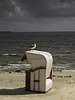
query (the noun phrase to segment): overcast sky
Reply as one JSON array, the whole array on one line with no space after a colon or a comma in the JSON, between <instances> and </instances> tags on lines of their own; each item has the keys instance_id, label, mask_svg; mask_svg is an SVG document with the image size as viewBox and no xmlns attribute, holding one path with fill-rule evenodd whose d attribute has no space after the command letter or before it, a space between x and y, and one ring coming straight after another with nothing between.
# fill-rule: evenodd
<instances>
[{"instance_id":1,"label":"overcast sky","mask_svg":"<svg viewBox=\"0 0 75 100\"><path fill-rule=\"evenodd\" d=\"M75 31L75 0L0 0L0 31Z\"/></svg>"}]
</instances>

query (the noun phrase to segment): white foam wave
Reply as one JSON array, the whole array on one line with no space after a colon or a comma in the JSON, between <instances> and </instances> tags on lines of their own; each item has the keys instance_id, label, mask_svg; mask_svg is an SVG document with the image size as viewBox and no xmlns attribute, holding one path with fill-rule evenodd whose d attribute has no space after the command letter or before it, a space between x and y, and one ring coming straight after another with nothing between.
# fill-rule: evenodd
<instances>
[{"instance_id":1,"label":"white foam wave","mask_svg":"<svg viewBox=\"0 0 75 100\"><path fill-rule=\"evenodd\" d=\"M8 64L9 67L18 68L30 67L30 64Z\"/></svg>"},{"instance_id":2,"label":"white foam wave","mask_svg":"<svg viewBox=\"0 0 75 100\"><path fill-rule=\"evenodd\" d=\"M62 70L62 72L75 72L75 70Z\"/></svg>"},{"instance_id":3,"label":"white foam wave","mask_svg":"<svg viewBox=\"0 0 75 100\"><path fill-rule=\"evenodd\" d=\"M59 68L63 68L64 69L66 67L62 66L52 66L57 69Z\"/></svg>"},{"instance_id":4,"label":"white foam wave","mask_svg":"<svg viewBox=\"0 0 75 100\"><path fill-rule=\"evenodd\" d=\"M7 69L11 70L12 68L12 70L19 69L26 69L30 68L30 64L8 64L8 66L3 66L3 70L9 70Z\"/></svg>"},{"instance_id":5,"label":"white foam wave","mask_svg":"<svg viewBox=\"0 0 75 100\"><path fill-rule=\"evenodd\" d=\"M6 53L1 55L5 56L8 56L10 54Z\"/></svg>"},{"instance_id":6,"label":"white foam wave","mask_svg":"<svg viewBox=\"0 0 75 100\"><path fill-rule=\"evenodd\" d=\"M13 56L18 54L15 53L13 53L9 55L13 55Z\"/></svg>"},{"instance_id":7,"label":"white foam wave","mask_svg":"<svg viewBox=\"0 0 75 100\"><path fill-rule=\"evenodd\" d=\"M14 56L18 54L15 53L6 53L1 55L5 56Z\"/></svg>"},{"instance_id":8,"label":"white foam wave","mask_svg":"<svg viewBox=\"0 0 75 100\"><path fill-rule=\"evenodd\" d=\"M63 69L68 68L71 66L68 64L59 64L52 66L57 69L59 68Z\"/></svg>"}]
</instances>

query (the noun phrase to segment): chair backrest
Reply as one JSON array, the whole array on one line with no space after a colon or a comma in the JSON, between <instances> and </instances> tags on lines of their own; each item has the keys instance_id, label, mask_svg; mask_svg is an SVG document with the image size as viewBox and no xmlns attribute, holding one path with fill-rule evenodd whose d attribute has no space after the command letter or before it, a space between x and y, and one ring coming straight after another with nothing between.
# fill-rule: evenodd
<instances>
[{"instance_id":1,"label":"chair backrest","mask_svg":"<svg viewBox=\"0 0 75 100\"><path fill-rule=\"evenodd\" d=\"M52 61L53 63L52 59L52 55L50 53L41 51L33 50L29 50L31 51L26 51L26 55L29 62L30 63L33 70L37 68L45 67L46 68L45 72L46 70L46 78L50 76L50 74L52 67Z\"/></svg>"}]
</instances>

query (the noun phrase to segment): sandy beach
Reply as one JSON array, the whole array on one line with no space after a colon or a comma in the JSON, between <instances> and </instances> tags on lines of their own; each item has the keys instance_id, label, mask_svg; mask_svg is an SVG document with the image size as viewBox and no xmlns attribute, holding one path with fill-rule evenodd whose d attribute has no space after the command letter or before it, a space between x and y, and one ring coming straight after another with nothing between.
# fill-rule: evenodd
<instances>
[{"instance_id":1,"label":"sandy beach","mask_svg":"<svg viewBox=\"0 0 75 100\"><path fill-rule=\"evenodd\" d=\"M0 100L75 100L75 72L53 72L53 85L52 89L47 92L48 93L44 93L30 92L25 90L25 73L0 73Z\"/></svg>"}]
</instances>

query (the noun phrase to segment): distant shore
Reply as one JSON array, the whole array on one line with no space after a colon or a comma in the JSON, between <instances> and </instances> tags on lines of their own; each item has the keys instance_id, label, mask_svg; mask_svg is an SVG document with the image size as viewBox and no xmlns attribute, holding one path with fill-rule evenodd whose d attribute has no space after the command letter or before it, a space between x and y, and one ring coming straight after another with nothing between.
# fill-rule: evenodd
<instances>
[{"instance_id":1,"label":"distant shore","mask_svg":"<svg viewBox=\"0 0 75 100\"><path fill-rule=\"evenodd\" d=\"M0 31L0 33L39 33L37 32L42 33L75 33L75 31Z\"/></svg>"}]
</instances>

